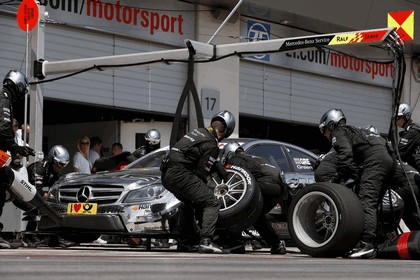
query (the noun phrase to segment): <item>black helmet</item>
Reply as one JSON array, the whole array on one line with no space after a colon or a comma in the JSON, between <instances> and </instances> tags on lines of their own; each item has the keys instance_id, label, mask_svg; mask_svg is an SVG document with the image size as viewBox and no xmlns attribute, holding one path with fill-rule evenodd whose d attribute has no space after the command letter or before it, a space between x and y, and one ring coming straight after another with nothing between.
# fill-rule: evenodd
<instances>
[{"instance_id":1,"label":"black helmet","mask_svg":"<svg viewBox=\"0 0 420 280\"><path fill-rule=\"evenodd\" d=\"M221 162L224 164L234 156L237 151L243 151L243 149L238 142L228 142L224 147L222 151Z\"/></svg>"},{"instance_id":2,"label":"black helmet","mask_svg":"<svg viewBox=\"0 0 420 280\"><path fill-rule=\"evenodd\" d=\"M69 163L70 157L68 150L64 147L60 145L56 145L52 147L49 152L48 155L49 160L53 161L62 166L66 166Z\"/></svg>"},{"instance_id":3,"label":"black helmet","mask_svg":"<svg viewBox=\"0 0 420 280\"><path fill-rule=\"evenodd\" d=\"M159 131L155 129L151 129L147 131L145 135L145 139L148 143L150 145L156 145L160 144L161 138L161 136Z\"/></svg>"},{"instance_id":4,"label":"black helmet","mask_svg":"<svg viewBox=\"0 0 420 280\"><path fill-rule=\"evenodd\" d=\"M335 128L337 125L346 124L346 119L344 114L341 109L332 109L328 111L322 116L322 117L320 121L319 128L322 134L323 133L324 133L325 128L327 127L331 129L331 130Z\"/></svg>"},{"instance_id":5,"label":"black helmet","mask_svg":"<svg viewBox=\"0 0 420 280\"><path fill-rule=\"evenodd\" d=\"M3 87L4 87L10 90L12 95L11 98L12 102L14 102L24 97L24 95L28 92L28 88L29 84L27 77L21 72L16 70L10 70L6 75L3 81Z\"/></svg>"},{"instance_id":6,"label":"black helmet","mask_svg":"<svg viewBox=\"0 0 420 280\"><path fill-rule=\"evenodd\" d=\"M221 121L223 124L225 128L225 138L228 138L233 132L235 128L235 123L236 125L235 119L232 113L226 110L222 111L221 111L213 116L211 120L211 124L212 123L215 121Z\"/></svg>"},{"instance_id":7,"label":"black helmet","mask_svg":"<svg viewBox=\"0 0 420 280\"><path fill-rule=\"evenodd\" d=\"M412 110L410 106L406 103L401 103L398 108L397 118L402 116L406 119L408 120L410 119L412 114Z\"/></svg>"}]
</instances>

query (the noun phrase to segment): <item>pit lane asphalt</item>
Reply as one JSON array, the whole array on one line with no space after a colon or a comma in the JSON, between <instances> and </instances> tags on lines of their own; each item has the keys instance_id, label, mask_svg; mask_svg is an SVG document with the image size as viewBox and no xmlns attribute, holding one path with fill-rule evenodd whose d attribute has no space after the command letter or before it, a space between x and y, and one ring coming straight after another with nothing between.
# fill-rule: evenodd
<instances>
[{"instance_id":1,"label":"pit lane asphalt","mask_svg":"<svg viewBox=\"0 0 420 280\"><path fill-rule=\"evenodd\" d=\"M248 246L245 254L227 254L221 255L177 252L175 246L168 249L154 248L149 252L144 248L131 248L119 245L115 246L109 245L95 246L90 245L66 248L36 248L0 249L0 280L30 280L90 279L113 280L120 279L199 280L238 279L242 280L249 279L359 279L418 279L420 271L420 261L410 260L387 260L379 259L367 260L334 258L336 259L314 258L300 253L297 248L288 248L287 255L271 255L268 249L254 251Z\"/></svg>"}]
</instances>

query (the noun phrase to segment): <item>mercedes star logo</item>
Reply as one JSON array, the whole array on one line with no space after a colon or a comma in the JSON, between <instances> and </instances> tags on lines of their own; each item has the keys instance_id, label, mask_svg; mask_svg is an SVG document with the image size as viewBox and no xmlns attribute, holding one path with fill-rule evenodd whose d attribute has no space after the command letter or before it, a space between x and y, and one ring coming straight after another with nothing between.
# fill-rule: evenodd
<instances>
[{"instance_id":1,"label":"mercedes star logo","mask_svg":"<svg viewBox=\"0 0 420 280\"><path fill-rule=\"evenodd\" d=\"M91 198L92 194L92 188L89 186L82 186L77 193L77 201L80 202L86 202Z\"/></svg>"}]
</instances>

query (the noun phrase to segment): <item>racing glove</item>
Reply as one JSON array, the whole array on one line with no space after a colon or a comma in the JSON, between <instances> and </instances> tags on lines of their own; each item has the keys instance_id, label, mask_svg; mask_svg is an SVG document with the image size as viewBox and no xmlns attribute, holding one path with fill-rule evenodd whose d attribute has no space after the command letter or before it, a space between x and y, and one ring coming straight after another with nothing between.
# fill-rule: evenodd
<instances>
[{"instance_id":1,"label":"racing glove","mask_svg":"<svg viewBox=\"0 0 420 280\"><path fill-rule=\"evenodd\" d=\"M215 169L219 177L224 180L225 183L228 179L228 173L222 164L218 161L217 160L214 164Z\"/></svg>"},{"instance_id":2,"label":"racing glove","mask_svg":"<svg viewBox=\"0 0 420 280\"><path fill-rule=\"evenodd\" d=\"M35 152L32 148L25 146L23 146L15 145L11 147L11 150L13 154L17 154L25 157L31 155L31 156L35 156Z\"/></svg>"}]
</instances>

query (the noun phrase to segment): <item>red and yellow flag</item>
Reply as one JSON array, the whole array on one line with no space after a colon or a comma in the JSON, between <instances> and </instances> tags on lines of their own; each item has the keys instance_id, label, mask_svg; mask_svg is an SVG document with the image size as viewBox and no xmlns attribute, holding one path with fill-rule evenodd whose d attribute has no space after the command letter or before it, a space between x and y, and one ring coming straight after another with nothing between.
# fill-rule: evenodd
<instances>
[{"instance_id":1,"label":"red and yellow flag","mask_svg":"<svg viewBox=\"0 0 420 280\"><path fill-rule=\"evenodd\" d=\"M408 11L389 12L388 15L388 28L395 27L397 33L403 41L407 41L415 39L414 38L414 10L410 10Z\"/></svg>"}]
</instances>

